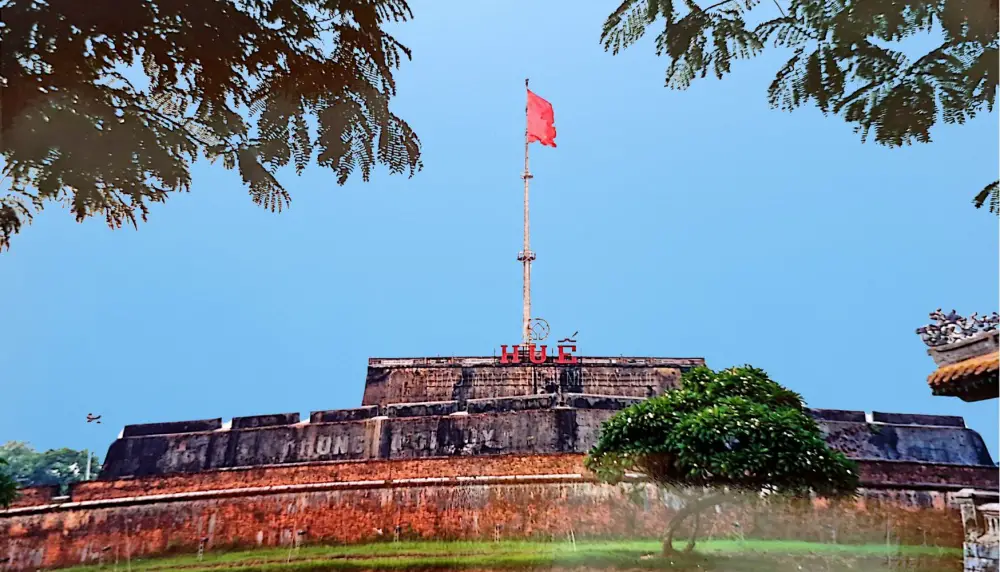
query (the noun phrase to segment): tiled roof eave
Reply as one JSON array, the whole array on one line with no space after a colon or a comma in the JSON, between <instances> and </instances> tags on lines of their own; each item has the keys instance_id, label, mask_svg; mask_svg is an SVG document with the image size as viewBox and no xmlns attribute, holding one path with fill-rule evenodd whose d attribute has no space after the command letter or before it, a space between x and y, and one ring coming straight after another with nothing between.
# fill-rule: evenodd
<instances>
[{"instance_id":1,"label":"tiled roof eave","mask_svg":"<svg viewBox=\"0 0 1000 572\"><path fill-rule=\"evenodd\" d=\"M986 385L997 383L997 377L995 373L991 375L972 376L956 379L946 383L939 383L935 385L931 385L932 394L936 396L961 396Z\"/></svg>"},{"instance_id":2,"label":"tiled roof eave","mask_svg":"<svg viewBox=\"0 0 1000 572\"><path fill-rule=\"evenodd\" d=\"M987 382L996 377L997 372L1000 371L1000 354L995 353L970 358L957 363L942 366L928 377L928 383L936 394L946 386L958 384L963 385L969 383L978 384L975 380L981 379Z\"/></svg>"}]
</instances>

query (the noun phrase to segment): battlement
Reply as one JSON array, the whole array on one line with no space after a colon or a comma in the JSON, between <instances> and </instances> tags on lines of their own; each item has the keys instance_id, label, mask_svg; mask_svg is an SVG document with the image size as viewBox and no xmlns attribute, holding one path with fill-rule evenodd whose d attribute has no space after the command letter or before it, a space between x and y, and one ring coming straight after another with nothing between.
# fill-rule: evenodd
<instances>
[{"instance_id":1,"label":"battlement","mask_svg":"<svg viewBox=\"0 0 1000 572\"><path fill-rule=\"evenodd\" d=\"M499 357L374 358L370 358L362 404L366 406L454 401L461 410L465 401L551 394L586 394L619 396L631 398L647 398L676 387L683 372L705 364L703 358L620 357L597 357L573 356L573 363L561 363L557 355L547 355L537 363L528 363L528 356L522 356L518 363L506 363Z\"/></svg>"},{"instance_id":2,"label":"battlement","mask_svg":"<svg viewBox=\"0 0 1000 572\"><path fill-rule=\"evenodd\" d=\"M587 366L636 367L673 367L685 370L706 364L703 358L623 357L592 357L578 356L576 364L559 364L555 355L547 356L544 365L559 365L563 367ZM443 367L462 367L505 366L512 367L519 364L503 364L498 356L491 357L426 357L404 358L369 358L369 367L382 368Z\"/></svg>"},{"instance_id":3,"label":"battlement","mask_svg":"<svg viewBox=\"0 0 1000 572\"><path fill-rule=\"evenodd\" d=\"M298 412L236 417L225 423L222 418L126 426L107 454L100 479L201 472L206 470L322 462L392 460L493 455L584 454L597 442L602 424L617 411L678 386L682 372L705 363L701 358L576 357L577 363L500 363L497 357L371 358L361 408L312 411L304 421ZM855 459L981 466L994 464L979 434L967 428L960 417L817 409L811 410L830 445Z\"/></svg>"},{"instance_id":4,"label":"battlement","mask_svg":"<svg viewBox=\"0 0 1000 572\"><path fill-rule=\"evenodd\" d=\"M224 424L221 418L175 422L127 425L119 438L192 433L209 433L283 426L353 422L380 418L397 418L492 413L501 413L558 408L567 409L588 409L617 411L639 402L641 398L584 394L545 395L476 399L460 404L456 401L394 404L381 408L377 405L351 409L312 411L307 421L301 423L299 413L287 413L237 417ZM849 410L806 409L817 421L837 423L864 423L870 425L906 425L947 428L966 428L963 417L855 411Z\"/></svg>"},{"instance_id":5,"label":"battlement","mask_svg":"<svg viewBox=\"0 0 1000 572\"><path fill-rule=\"evenodd\" d=\"M215 469L336 461L388 460L445 457L571 453L585 454L597 441L602 423L619 410L637 402L642 398L586 394L545 395L401 404L312 412L308 420L300 423L298 414L279 414L237 418L226 424L219 419L128 426L109 449L100 479L198 472ZM830 446L857 460L914 462L972 466L993 466L992 460L979 433L965 427L962 418L854 411L811 410Z\"/></svg>"}]
</instances>

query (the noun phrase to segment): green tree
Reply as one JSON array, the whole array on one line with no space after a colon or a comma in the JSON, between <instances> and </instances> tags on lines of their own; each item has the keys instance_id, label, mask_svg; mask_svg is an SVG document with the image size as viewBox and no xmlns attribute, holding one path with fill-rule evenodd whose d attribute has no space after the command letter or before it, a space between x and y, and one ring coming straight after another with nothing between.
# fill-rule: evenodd
<instances>
[{"instance_id":1,"label":"green tree","mask_svg":"<svg viewBox=\"0 0 1000 572\"><path fill-rule=\"evenodd\" d=\"M799 496L814 493L830 498L854 494L858 484L857 466L840 452L829 449L812 417L806 412L800 396L769 379L764 371L748 366L715 372L703 366L683 374L680 387L622 410L603 424L599 440L589 454L585 465L603 481L614 484L622 482L628 472L637 472L682 498L685 503L669 523L663 545L664 554L672 554L674 534L689 516L695 516L694 529L685 551L694 549L701 510L725 502L754 500L764 495Z\"/></svg>"},{"instance_id":2,"label":"green tree","mask_svg":"<svg viewBox=\"0 0 1000 572\"><path fill-rule=\"evenodd\" d=\"M9 473L6 460L0 458L0 507L7 508L16 499L18 487L17 483Z\"/></svg>"},{"instance_id":3,"label":"green tree","mask_svg":"<svg viewBox=\"0 0 1000 572\"><path fill-rule=\"evenodd\" d=\"M66 492L70 484L84 480L86 472L87 452L64 448L38 452L27 443L12 441L0 446L0 457L7 465L7 472L19 486L59 485L61 492ZM100 469L99 458L91 453L91 474L96 475Z\"/></svg>"},{"instance_id":4,"label":"green tree","mask_svg":"<svg viewBox=\"0 0 1000 572\"><path fill-rule=\"evenodd\" d=\"M655 41L656 54L669 58L665 85L685 90L695 78L711 73L720 78L730 71L733 60L754 57L768 44L789 49L792 56L778 71L767 93L770 106L789 111L811 102L825 114L840 115L860 133L863 142L872 134L876 143L893 147L931 140L929 129L939 121L960 125L983 110L992 111L998 87L998 0L869 0L863 1L815 0L774 0L762 3L758 0L713 0L703 5L691 0L624 0L605 22L601 39L606 50L616 53L639 40L655 22L663 22ZM988 185L972 200L977 208L987 205L990 211L1000 215L999 181ZM939 38L940 44L914 58L900 43L920 35ZM756 14L767 11L778 17L764 20ZM757 25L747 24L750 17L756 17Z\"/></svg>"},{"instance_id":5,"label":"green tree","mask_svg":"<svg viewBox=\"0 0 1000 572\"><path fill-rule=\"evenodd\" d=\"M45 2L0 0L0 103L0 151L5 161L0 173L10 186L0 197L0 248L9 248L11 238L39 210L52 201L67 206L78 221L101 215L112 229L146 220L150 205L190 187L190 164L200 157L221 161L226 168L238 170L255 203L279 212L292 198L276 177L276 170L291 163L299 174L312 160L334 171L340 185L356 172L367 182L374 166L384 165L393 173L414 173L421 168L419 139L406 122L389 111L390 98L395 95L394 71L410 52L382 28L412 17L406 0L229 0L194 2L91 0L52 0Z\"/></svg>"}]
</instances>

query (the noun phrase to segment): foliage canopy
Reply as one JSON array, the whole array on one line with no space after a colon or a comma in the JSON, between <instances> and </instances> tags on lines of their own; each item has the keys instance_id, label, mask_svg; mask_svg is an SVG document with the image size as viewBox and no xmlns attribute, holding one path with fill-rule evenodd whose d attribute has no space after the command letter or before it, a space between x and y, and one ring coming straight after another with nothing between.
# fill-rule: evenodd
<instances>
[{"instance_id":1,"label":"foliage canopy","mask_svg":"<svg viewBox=\"0 0 1000 572\"><path fill-rule=\"evenodd\" d=\"M601 38L605 49L616 53L639 40L657 20L664 24L655 41L656 54L670 58L665 85L677 89L687 88L694 79L712 73L720 79L729 72L733 61L757 56L767 44L789 49L792 55L778 71L768 90L768 102L775 108L791 110L812 102L825 114L836 114L855 127L864 142L872 135L876 143L893 147L931 140L930 130L939 120L960 125L983 110L992 111L997 93L1000 62L998 55L998 0L868 0L862 1L816 0L774 0L761 4L760 0L725 0L702 5L690 0L624 0L605 22ZM939 35L942 43L916 58L899 44L920 35ZM987 204L992 212L1000 214L997 182L987 185L973 200L977 208ZM779 17L767 19L756 16L767 11ZM758 23L748 24L751 12Z\"/></svg>"},{"instance_id":2,"label":"foliage canopy","mask_svg":"<svg viewBox=\"0 0 1000 572\"><path fill-rule=\"evenodd\" d=\"M16 498L18 493L17 491L18 487L17 483L7 470L7 460L0 458L0 507L4 508L9 506Z\"/></svg>"},{"instance_id":3,"label":"foliage canopy","mask_svg":"<svg viewBox=\"0 0 1000 572\"><path fill-rule=\"evenodd\" d=\"M410 52L383 29L386 24L411 18L407 0L229 0L194 2L94 0L84 3L73 0L26 1L0 0L0 61L3 114L0 120L0 152L6 161L1 172L11 188L0 199L0 248L9 247L11 238L36 212L52 201L66 205L78 220L101 215L112 229L146 220L150 205L190 186L190 165L198 158L221 159L226 168L238 170L254 202L273 211L285 207L292 198L275 177L276 170L291 163L299 174L313 160L335 172L340 185L357 171L366 182L376 164L386 165L391 173L414 173L421 168L419 140L408 124L388 109L395 91L393 72Z\"/></svg>"},{"instance_id":4,"label":"foliage canopy","mask_svg":"<svg viewBox=\"0 0 1000 572\"><path fill-rule=\"evenodd\" d=\"M6 464L6 474L11 477L17 486L58 485L64 492L70 483L82 481L86 474L87 452L64 448L38 452L26 442L11 441L0 446L0 460ZM91 455L91 472L93 476L100 471L100 464L96 455Z\"/></svg>"},{"instance_id":5,"label":"foliage canopy","mask_svg":"<svg viewBox=\"0 0 1000 572\"><path fill-rule=\"evenodd\" d=\"M682 376L681 387L636 404L617 413L603 425L599 440L588 456L586 466L606 482L620 482L628 471L637 471L663 485L682 487L726 487L736 490L796 494L814 492L826 496L851 495L858 486L857 466L841 453L829 449L817 424L805 410L800 396L769 379L764 371L748 366L714 372L706 367L693 369Z\"/></svg>"}]
</instances>

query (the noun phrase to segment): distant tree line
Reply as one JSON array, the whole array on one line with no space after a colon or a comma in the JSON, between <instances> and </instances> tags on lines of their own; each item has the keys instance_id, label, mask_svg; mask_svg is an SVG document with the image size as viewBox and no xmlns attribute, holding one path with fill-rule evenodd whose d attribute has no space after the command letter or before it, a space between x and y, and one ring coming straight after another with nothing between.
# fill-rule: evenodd
<instances>
[{"instance_id":1,"label":"distant tree line","mask_svg":"<svg viewBox=\"0 0 1000 572\"><path fill-rule=\"evenodd\" d=\"M9 504L13 497L8 498L11 489L30 486L51 485L59 485L61 493L66 493L70 484L84 480L86 474L87 452L67 448L51 449L43 452L35 450L28 442L10 441L0 446L0 505ZM101 466L98 456L91 453L91 475L97 474Z\"/></svg>"}]
</instances>

